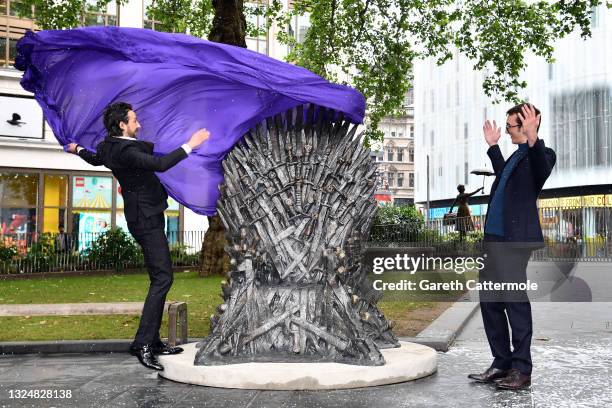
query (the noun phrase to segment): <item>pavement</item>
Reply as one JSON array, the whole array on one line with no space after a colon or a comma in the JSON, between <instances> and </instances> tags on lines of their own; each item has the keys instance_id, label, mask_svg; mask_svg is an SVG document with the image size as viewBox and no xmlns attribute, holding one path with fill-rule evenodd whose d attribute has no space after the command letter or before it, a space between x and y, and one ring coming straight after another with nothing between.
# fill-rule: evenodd
<instances>
[{"instance_id":1,"label":"pavement","mask_svg":"<svg viewBox=\"0 0 612 408\"><path fill-rule=\"evenodd\" d=\"M612 302L573 303L532 302L534 331L532 351L534 366L531 389L516 392L499 390L490 385L470 383L467 373L484 371L490 364L491 358L479 311L472 315L448 351L438 353L438 371L431 376L412 382L360 389L329 391L251 391L213 388L177 383L158 377L157 373L143 368L134 357L121 353L13 355L0 356L0 407L273 407L462 407L598 407L612 406ZM71 392L71 399L13 398L20 390L46 390Z\"/></svg>"}]
</instances>

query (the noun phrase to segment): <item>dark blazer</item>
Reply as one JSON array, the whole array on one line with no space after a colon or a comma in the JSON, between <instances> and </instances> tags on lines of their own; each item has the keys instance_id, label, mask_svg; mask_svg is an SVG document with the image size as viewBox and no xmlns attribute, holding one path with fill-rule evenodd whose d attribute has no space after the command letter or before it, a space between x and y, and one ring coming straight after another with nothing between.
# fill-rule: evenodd
<instances>
[{"instance_id":1,"label":"dark blazer","mask_svg":"<svg viewBox=\"0 0 612 408\"><path fill-rule=\"evenodd\" d=\"M103 165L110 169L120 184L124 201L124 209L126 220L130 222L137 222L139 212L146 217L158 214L167 208L167 192L154 172L164 172L186 158L187 154L184 149L179 148L163 156L153 156L153 143L137 140L128 140L109 136L96 146L96 153L81 148L78 154L82 159L95 166Z\"/></svg>"},{"instance_id":2,"label":"dark blazer","mask_svg":"<svg viewBox=\"0 0 612 408\"><path fill-rule=\"evenodd\" d=\"M545 147L543 140L538 139L533 147L528 147L528 153L517 164L507 181L504 192L504 207L503 218L505 237L505 241L521 243L533 243L532 248L543 247L543 238L537 206L537 199L545 182L551 173L556 161L556 154L551 148ZM487 153L491 160L496 177L491 189L488 204L490 205L493 196L498 186L503 169L508 161L504 159L498 145L493 145L488 149Z\"/></svg>"}]
</instances>

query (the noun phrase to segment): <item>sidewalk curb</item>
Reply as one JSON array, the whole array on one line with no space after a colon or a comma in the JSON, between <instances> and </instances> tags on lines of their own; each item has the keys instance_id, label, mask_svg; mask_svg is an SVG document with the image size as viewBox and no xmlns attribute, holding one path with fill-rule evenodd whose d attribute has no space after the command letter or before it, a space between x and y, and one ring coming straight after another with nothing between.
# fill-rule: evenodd
<instances>
[{"instance_id":1,"label":"sidewalk curb","mask_svg":"<svg viewBox=\"0 0 612 408\"><path fill-rule=\"evenodd\" d=\"M425 345L442 352L448 351L455 339L478 308L479 304L470 295L466 294L445 311L426 328L415 337L401 337L400 340ZM132 339L112 339L108 340L66 340L44 341L0 342L0 355L13 354L45 354L68 353L128 353ZM189 342L196 342L202 339L189 338Z\"/></svg>"},{"instance_id":2,"label":"sidewalk curb","mask_svg":"<svg viewBox=\"0 0 612 408\"><path fill-rule=\"evenodd\" d=\"M475 298L468 293L458 300L448 309L444 312L426 328L415 337L403 337L399 340L425 345L435 349L436 351L447 352L454 342L456 338L479 307L479 302L471 300Z\"/></svg>"},{"instance_id":3,"label":"sidewalk curb","mask_svg":"<svg viewBox=\"0 0 612 408\"><path fill-rule=\"evenodd\" d=\"M128 353L132 340L130 339L112 339L108 340L66 340L44 341L6 342L0 342L0 355L15 354L46 354L69 353ZM201 341L201 339L191 338L187 342L194 342Z\"/></svg>"}]
</instances>

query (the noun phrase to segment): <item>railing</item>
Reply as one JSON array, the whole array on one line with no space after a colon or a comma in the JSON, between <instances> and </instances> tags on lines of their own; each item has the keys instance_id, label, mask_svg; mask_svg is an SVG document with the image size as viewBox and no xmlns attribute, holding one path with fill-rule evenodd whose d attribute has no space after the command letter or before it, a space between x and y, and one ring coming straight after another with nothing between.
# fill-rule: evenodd
<instances>
[{"instance_id":1,"label":"railing","mask_svg":"<svg viewBox=\"0 0 612 408\"><path fill-rule=\"evenodd\" d=\"M121 271L127 269L144 267L144 258L140 246L126 233L121 230L110 230L100 233L58 234L15 233L0 235L0 274L15 274L68 271L114 270ZM194 267L200 265L200 253L205 231L171 231L166 234L168 238L170 253L173 267Z\"/></svg>"},{"instance_id":2,"label":"railing","mask_svg":"<svg viewBox=\"0 0 612 408\"><path fill-rule=\"evenodd\" d=\"M442 219L436 219L425 222L417 222L401 224L372 225L366 246L391 247L432 247L436 252L461 251L467 251L476 252L480 250L482 241L485 216L460 217L453 223L446 222ZM598 211L584 217L588 222L589 231L585 228L581 228L582 223L567 210L560 222L555 224L547 223L542 225L545 247L532 252L532 260L570 260L593 261L612 261L612 226L608 208L608 212ZM458 229L457 225L465 227ZM461 232L462 228L466 233Z\"/></svg>"}]
</instances>

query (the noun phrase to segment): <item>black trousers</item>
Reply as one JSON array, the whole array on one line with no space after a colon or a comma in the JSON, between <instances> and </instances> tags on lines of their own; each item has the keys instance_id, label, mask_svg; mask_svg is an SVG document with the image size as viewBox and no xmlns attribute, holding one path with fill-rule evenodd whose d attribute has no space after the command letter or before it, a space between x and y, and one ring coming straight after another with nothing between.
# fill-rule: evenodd
<instances>
[{"instance_id":1,"label":"black trousers","mask_svg":"<svg viewBox=\"0 0 612 408\"><path fill-rule=\"evenodd\" d=\"M530 302L525 291L480 291L480 306L485 330L490 348L494 359L492 367L506 370L514 368L525 374L531 374L532 364L530 349L533 330L533 326ZM503 242L503 238L486 234L484 245L487 256L484 267L479 276L480 281L507 282L517 283L526 282L526 269L532 250L516 247L509 243ZM512 332L512 342L510 339L509 325Z\"/></svg>"},{"instance_id":2,"label":"black trousers","mask_svg":"<svg viewBox=\"0 0 612 408\"><path fill-rule=\"evenodd\" d=\"M149 290L145 301L139 327L131 347L140 347L146 344L153 344L160 341L159 331L163 315L166 296L173 282L172 266L167 238L165 234L165 222L163 212L150 217L145 217L140 213L137 222L128 223L128 228L135 239L142 248L150 282Z\"/></svg>"}]
</instances>

